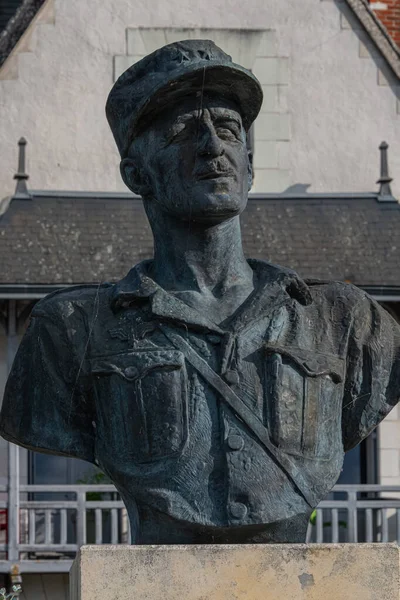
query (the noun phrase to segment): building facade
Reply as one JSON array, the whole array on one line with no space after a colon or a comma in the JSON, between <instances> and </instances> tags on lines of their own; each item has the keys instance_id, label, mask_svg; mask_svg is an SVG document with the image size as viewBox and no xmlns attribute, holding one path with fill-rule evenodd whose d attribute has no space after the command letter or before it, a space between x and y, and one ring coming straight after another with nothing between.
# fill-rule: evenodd
<instances>
[{"instance_id":1,"label":"building facade","mask_svg":"<svg viewBox=\"0 0 400 600\"><path fill-rule=\"evenodd\" d=\"M237 0L190 4L175 0L146 3L111 0L101 7L96 0L35 0L41 7L17 43L6 48L9 53L0 70L0 100L4 117L0 138L0 187L3 196L11 194L15 160L10 143L25 135L32 147L29 166L36 189L60 189L82 191L123 191L124 187L119 175L117 151L104 114L105 101L114 79L130 64L145 54L168 42L187 37L210 37L238 61L254 71L263 85L265 101L254 128L255 193L274 193L292 189L313 192L357 192L373 190L376 167L376 148L384 138L391 145L392 170L395 174L400 168L399 51L364 0L281 0L259 0L246 4ZM395 183L394 196L400 195Z\"/></svg>"}]
</instances>

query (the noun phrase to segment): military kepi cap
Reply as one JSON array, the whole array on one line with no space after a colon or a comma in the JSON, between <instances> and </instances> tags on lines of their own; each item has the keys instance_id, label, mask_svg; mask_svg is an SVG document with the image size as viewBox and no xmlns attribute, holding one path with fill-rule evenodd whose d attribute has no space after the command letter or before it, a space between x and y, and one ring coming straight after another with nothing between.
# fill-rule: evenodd
<instances>
[{"instance_id":1,"label":"military kepi cap","mask_svg":"<svg viewBox=\"0 0 400 600\"><path fill-rule=\"evenodd\" d=\"M132 142L145 122L151 122L151 117L161 110L172 105L177 98L199 92L212 92L224 98L230 99L238 106L246 132L259 112L262 102L262 88L255 76L247 69L232 62L232 58L224 52L210 40L185 40L167 45L150 54L128 68L118 79L111 90L106 105L106 115L121 156L125 157Z\"/></svg>"}]
</instances>

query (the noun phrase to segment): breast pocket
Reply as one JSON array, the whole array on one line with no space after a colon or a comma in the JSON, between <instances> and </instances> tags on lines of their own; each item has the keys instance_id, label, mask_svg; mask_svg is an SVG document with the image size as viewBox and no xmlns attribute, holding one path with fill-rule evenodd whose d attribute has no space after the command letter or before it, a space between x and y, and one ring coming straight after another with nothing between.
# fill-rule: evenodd
<instances>
[{"instance_id":1,"label":"breast pocket","mask_svg":"<svg viewBox=\"0 0 400 600\"><path fill-rule=\"evenodd\" d=\"M97 381L99 426L98 434L102 439L104 446L124 457L139 463L155 461L180 454L187 440L188 434L187 411L187 378L183 354L179 350L163 350L135 351L91 360L91 370Z\"/></svg>"},{"instance_id":2,"label":"breast pocket","mask_svg":"<svg viewBox=\"0 0 400 600\"><path fill-rule=\"evenodd\" d=\"M293 347L279 347L272 345L265 345L265 414L272 442L278 447L288 453L308 458L316 458L328 461L341 446L341 402L344 361L333 355L317 353Z\"/></svg>"}]
</instances>

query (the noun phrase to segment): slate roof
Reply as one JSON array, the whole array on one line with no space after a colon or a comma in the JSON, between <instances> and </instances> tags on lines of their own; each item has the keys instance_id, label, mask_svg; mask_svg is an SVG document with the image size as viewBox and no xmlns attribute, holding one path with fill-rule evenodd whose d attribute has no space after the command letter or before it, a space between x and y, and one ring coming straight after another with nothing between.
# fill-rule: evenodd
<instances>
[{"instance_id":1,"label":"slate roof","mask_svg":"<svg viewBox=\"0 0 400 600\"><path fill-rule=\"evenodd\" d=\"M19 284L48 284L63 285L118 280L137 262L152 256L152 237L140 199L128 194L117 194L30 192L30 199L14 197L0 219L0 286ZM386 202L379 200L377 194L334 195L330 194L270 195L254 195L250 197L247 210L242 214L242 230L246 256L263 259L295 269L302 277L326 279L347 280L361 286L400 286L400 206L396 201Z\"/></svg>"},{"instance_id":2,"label":"slate roof","mask_svg":"<svg viewBox=\"0 0 400 600\"><path fill-rule=\"evenodd\" d=\"M0 68L24 33L34 17L46 0L0 0L2 7L0 10Z\"/></svg>"},{"instance_id":3,"label":"slate roof","mask_svg":"<svg viewBox=\"0 0 400 600\"><path fill-rule=\"evenodd\" d=\"M5 28L9 21L14 15L16 11L21 4L23 0L2 0L0 3L0 32Z\"/></svg>"}]
</instances>

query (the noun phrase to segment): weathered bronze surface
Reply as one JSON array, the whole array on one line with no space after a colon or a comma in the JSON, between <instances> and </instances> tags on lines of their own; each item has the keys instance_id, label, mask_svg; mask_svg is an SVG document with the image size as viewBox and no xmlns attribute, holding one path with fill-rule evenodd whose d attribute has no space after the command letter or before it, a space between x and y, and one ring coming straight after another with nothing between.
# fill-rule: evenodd
<instances>
[{"instance_id":1,"label":"weathered bronze surface","mask_svg":"<svg viewBox=\"0 0 400 600\"><path fill-rule=\"evenodd\" d=\"M266 262L244 259L238 217L246 206L251 174L245 135L261 107L262 93L258 80L209 41L192 41L171 44L146 57L123 74L112 89L107 104L107 116L121 154L121 174L128 188L142 196L155 241L154 259L134 266L125 279L114 285L82 286L51 294L36 305L8 381L1 416L1 433L6 439L35 450L82 458L99 466L113 480L128 508L135 544L193 543L304 542L310 513L338 480L345 452L363 440L400 399L400 329L391 316L361 290L341 282L304 281L292 271Z\"/></svg>"}]
</instances>

